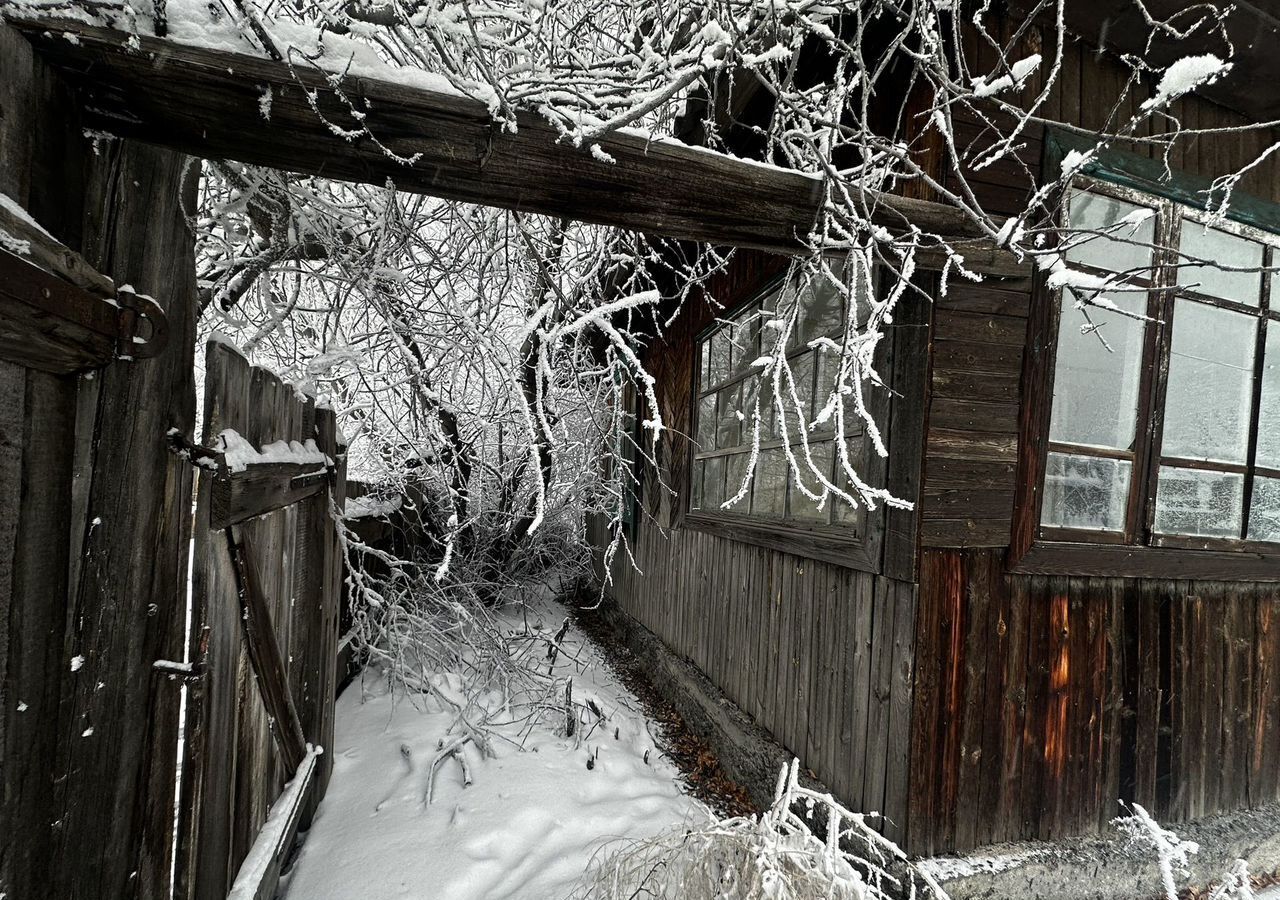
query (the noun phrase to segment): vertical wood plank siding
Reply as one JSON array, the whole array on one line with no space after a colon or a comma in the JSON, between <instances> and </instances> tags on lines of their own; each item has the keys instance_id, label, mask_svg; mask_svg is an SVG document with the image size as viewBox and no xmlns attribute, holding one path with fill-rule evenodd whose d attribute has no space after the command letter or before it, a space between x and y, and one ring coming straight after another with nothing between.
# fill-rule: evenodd
<instances>
[{"instance_id":1,"label":"vertical wood plank siding","mask_svg":"<svg viewBox=\"0 0 1280 900\"><path fill-rule=\"evenodd\" d=\"M916 586L688 529L662 529L646 518L639 526L633 549L638 569L619 559L612 567L609 591L624 611L656 634L667 646L702 669L728 697L763 726L854 809L883 812L890 821L885 832L901 840L906 816L908 745ZM604 522L593 518L587 526L596 547L609 543Z\"/></svg>"}]
</instances>

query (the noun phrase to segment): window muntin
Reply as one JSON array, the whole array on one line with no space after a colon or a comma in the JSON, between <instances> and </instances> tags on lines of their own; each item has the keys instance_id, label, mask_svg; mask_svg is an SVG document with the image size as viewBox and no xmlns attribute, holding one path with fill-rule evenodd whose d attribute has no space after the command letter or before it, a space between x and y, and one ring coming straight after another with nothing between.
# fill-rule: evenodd
<instances>
[{"instance_id":1,"label":"window muntin","mask_svg":"<svg viewBox=\"0 0 1280 900\"><path fill-rule=\"evenodd\" d=\"M785 282L718 323L699 340L690 507L699 513L773 521L801 527L837 530L845 537L858 537L864 526L865 512L829 495L822 508L802 491L787 461L780 418L784 419L791 451L805 471L804 487L821 494L821 484L806 460L800 429L813 423L835 382L840 355L827 345L808 346L817 339L828 338L839 346L846 317L844 296L825 282L796 298L794 286ZM785 351L800 407L790 397L790 387L784 375L781 418L770 386L759 381L759 369L751 365L763 354L772 352L765 325L780 307L786 309L798 302L797 318ZM808 429L809 460L829 482L850 490L839 463L834 429L835 415L822 424ZM865 438L864 426L849 402L844 417L845 437L851 458L860 462ZM759 392L760 435L758 460L745 497L729 508L719 506L739 492L745 478L754 439L754 417Z\"/></svg>"},{"instance_id":2,"label":"window muntin","mask_svg":"<svg viewBox=\"0 0 1280 900\"><path fill-rule=\"evenodd\" d=\"M1150 317L1143 322L1094 305L1082 316L1072 289L1063 289L1057 298L1057 346L1040 522L1042 538L1210 548L1248 541L1280 542L1280 334L1274 279L1257 270L1280 262L1276 236L1233 222L1206 224L1202 213L1153 197L1090 182L1069 198L1068 224L1075 229L1107 229L1106 236L1070 236L1066 254L1073 267L1099 274L1122 273L1130 287L1105 296L1118 307Z\"/></svg>"}]
</instances>

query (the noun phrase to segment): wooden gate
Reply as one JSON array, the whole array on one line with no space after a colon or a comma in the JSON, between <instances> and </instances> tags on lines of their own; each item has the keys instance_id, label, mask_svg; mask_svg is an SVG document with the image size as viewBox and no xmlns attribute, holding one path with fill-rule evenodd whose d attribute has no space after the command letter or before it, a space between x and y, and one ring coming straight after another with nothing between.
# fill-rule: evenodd
<instances>
[{"instance_id":1,"label":"wooden gate","mask_svg":"<svg viewBox=\"0 0 1280 900\"><path fill-rule=\"evenodd\" d=\"M331 747L342 554L332 515L342 510L345 487L345 448L338 443L333 413L264 369L252 365L232 347L214 340L206 346L204 447L191 450L199 468L194 543L191 641L195 648L185 744L187 750L177 896L221 900L233 885L237 898L272 897L281 862L299 825L305 827L327 783L332 759L322 749ZM252 863L244 864L256 842Z\"/></svg>"}]
</instances>

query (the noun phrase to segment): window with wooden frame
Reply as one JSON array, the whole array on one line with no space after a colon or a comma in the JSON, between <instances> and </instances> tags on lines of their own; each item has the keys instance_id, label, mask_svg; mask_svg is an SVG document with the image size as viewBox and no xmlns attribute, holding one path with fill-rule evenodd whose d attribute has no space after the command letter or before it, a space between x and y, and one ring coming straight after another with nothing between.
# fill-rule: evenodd
<instances>
[{"instance_id":1,"label":"window with wooden frame","mask_svg":"<svg viewBox=\"0 0 1280 900\"><path fill-rule=\"evenodd\" d=\"M1049 295L1040 338L1046 346L1041 407L1031 426L1041 429L1038 490L1032 504L1034 540L1042 546L1029 563L1053 561L1052 547L1094 546L1101 568L1055 565L1050 570L1124 574L1136 559L1130 548L1154 548L1166 564L1178 550L1221 551L1212 559L1184 554L1176 571L1157 568L1154 573L1217 577L1257 575L1277 563L1255 561L1280 554L1280 294L1267 267L1280 265L1280 236L1238 221L1212 221L1201 209L1129 186L1078 178L1064 206L1069 231L1064 254L1071 269L1085 274ZM1089 275L1112 280L1118 273L1130 288L1103 291L1101 304L1083 304ZM1107 546L1123 552L1108 557Z\"/></svg>"},{"instance_id":2,"label":"window with wooden frame","mask_svg":"<svg viewBox=\"0 0 1280 900\"><path fill-rule=\"evenodd\" d=\"M793 287L782 280L717 322L699 336L695 361L693 433L689 501L691 524L720 524L737 538L787 547L796 552L867 567L861 556L868 525L867 511L830 495L822 506L803 491L788 461L781 422L785 415L787 442L806 475L804 484L812 494L823 491L818 477L809 473L800 428L814 422L830 393L841 357L832 347L840 344L846 315L843 294L828 284L796 297ZM743 488L753 448L760 369L752 364L772 349L760 337L780 306L785 310L798 303L797 323L788 340L786 358L795 381L799 407L788 398L780 412L767 385L759 403L760 427L759 458L743 498L729 507L721 506ZM840 463L833 420L808 430L809 460L830 482L853 494ZM844 435L852 466L864 479L869 471L865 426L849 404L844 415Z\"/></svg>"}]
</instances>

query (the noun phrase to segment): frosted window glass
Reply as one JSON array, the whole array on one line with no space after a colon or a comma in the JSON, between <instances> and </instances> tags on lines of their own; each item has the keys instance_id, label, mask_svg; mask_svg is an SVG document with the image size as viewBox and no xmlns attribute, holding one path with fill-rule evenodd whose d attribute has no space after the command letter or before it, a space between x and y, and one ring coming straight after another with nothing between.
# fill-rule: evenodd
<instances>
[{"instance_id":1,"label":"frosted window glass","mask_svg":"<svg viewBox=\"0 0 1280 900\"><path fill-rule=\"evenodd\" d=\"M1164 456L1231 462L1245 462L1250 427L1256 318L1180 298L1175 304L1162 450Z\"/></svg>"},{"instance_id":2,"label":"frosted window glass","mask_svg":"<svg viewBox=\"0 0 1280 900\"><path fill-rule=\"evenodd\" d=\"M703 478L706 460L695 460L693 466L691 481L691 509L698 509L702 507L703 503Z\"/></svg>"},{"instance_id":3,"label":"frosted window glass","mask_svg":"<svg viewBox=\"0 0 1280 900\"><path fill-rule=\"evenodd\" d=\"M1134 224L1124 224L1105 235L1090 235L1078 234L1070 236L1071 246L1066 253L1067 260L1111 272L1129 272L1150 267L1156 220L1154 210L1098 194L1077 191L1070 198L1068 220L1070 228L1077 231L1101 230L1115 225L1131 215ZM1132 274L1145 277L1148 273L1139 271Z\"/></svg>"},{"instance_id":4,"label":"frosted window glass","mask_svg":"<svg viewBox=\"0 0 1280 900\"><path fill-rule=\"evenodd\" d=\"M1049 452L1047 459L1042 518L1042 524L1057 527L1110 531L1123 531L1132 465L1127 461Z\"/></svg>"},{"instance_id":5,"label":"frosted window glass","mask_svg":"<svg viewBox=\"0 0 1280 900\"><path fill-rule=\"evenodd\" d=\"M1091 308L1088 315L1097 329L1084 333L1081 328L1087 324L1082 313L1074 308L1074 302L1064 294L1060 310L1050 437L1054 441L1117 449L1129 449L1133 443L1146 323L1115 312ZM1113 298L1116 305L1132 312L1145 312L1146 296L1128 295Z\"/></svg>"},{"instance_id":6,"label":"frosted window glass","mask_svg":"<svg viewBox=\"0 0 1280 900\"><path fill-rule=\"evenodd\" d=\"M1262 391L1259 413L1257 459L1259 465L1280 469L1280 322L1271 321L1268 326L1263 364Z\"/></svg>"},{"instance_id":7,"label":"frosted window glass","mask_svg":"<svg viewBox=\"0 0 1280 900\"><path fill-rule=\"evenodd\" d=\"M1182 224L1180 250L1185 255L1235 267L1258 268L1263 265L1263 244L1223 231L1209 228L1185 218ZM1261 288L1261 273L1228 271L1212 265L1198 265L1182 264L1178 270L1178 284L1191 287L1196 292L1234 301L1256 307L1259 303Z\"/></svg>"},{"instance_id":8,"label":"frosted window glass","mask_svg":"<svg viewBox=\"0 0 1280 900\"><path fill-rule=\"evenodd\" d=\"M1280 479L1256 477L1254 483L1248 536L1251 540L1268 541L1280 541Z\"/></svg>"},{"instance_id":9,"label":"frosted window glass","mask_svg":"<svg viewBox=\"0 0 1280 900\"><path fill-rule=\"evenodd\" d=\"M1166 466L1160 466L1154 529L1159 533L1214 537L1240 537L1243 495L1243 476L1238 474L1196 470Z\"/></svg>"}]
</instances>

